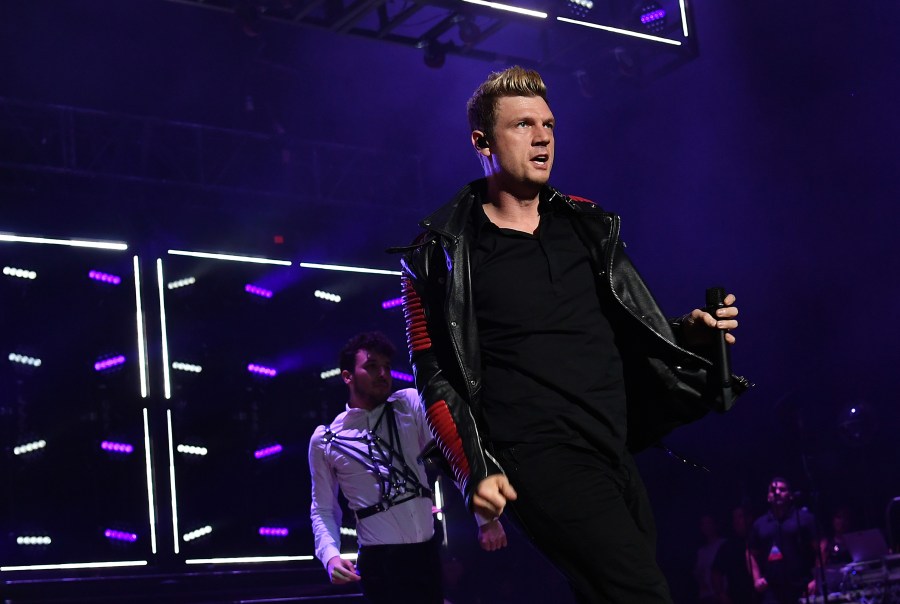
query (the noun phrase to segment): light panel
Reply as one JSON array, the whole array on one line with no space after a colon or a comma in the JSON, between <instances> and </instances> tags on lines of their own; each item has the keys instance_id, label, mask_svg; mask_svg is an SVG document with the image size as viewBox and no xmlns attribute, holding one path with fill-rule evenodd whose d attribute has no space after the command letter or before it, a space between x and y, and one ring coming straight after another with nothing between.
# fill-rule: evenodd
<instances>
[{"instance_id":1,"label":"light panel","mask_svg":"<svg viewBox=\"0 0 900 604\"><path fill-rule=\"evenodd\" d=\"M314 263L300 262L299 267L304 268L326 270L349 272L388 275L401 275L401 271L394 271L382 269L378 269L340 265Z\"/></svg>"},{"instance_id":2,"label":"light panel","mask_svg":"<svg viewBox=\"0 0 900 604\"><path fill-rule=\"evenodd\" d=\"M0 233L0 242L11 242L30 243L68 246L121 251L129 249L127 244L118 242L82 240L70 239L58 239L26 236L22 236Z\"/></svg>"},{"instance_id":3,"label":"light panel","mask_svg":"<svg viewBox=\"0 0 900 604\"><path fill-rule=\"evenodd\" d=\"M41 359L35 357L31 357L26 355L22 355L15 353L10 353L8 356L8 360L11 362L27 365L35 367L40 367L42 363Z\"/></svg>"},{"instance_id":4,"label":"light panel","mask_svg":"<svg viewBox=\"0 0 900 604\"><path fill-rule=\"evenodd\" d=\"M279 260L257 257L228 254L201 252L181 250L170 250L167 252L172 255L176 255L210 259L262 264L269 264L285 266L292 266L292 261Z\"/></svg>"},{"instance_id":5,"label":"light panel","mask_svg":"<svg viewBox=\"0 0 900 604\"><path fill-rule=\"evenodd\" d=\"M15 268L15 267L4 266L2 270L3 274L8 276L30 280L36 279L37 273L33 271L26 269Z\"/></svg>"}]
</instances>

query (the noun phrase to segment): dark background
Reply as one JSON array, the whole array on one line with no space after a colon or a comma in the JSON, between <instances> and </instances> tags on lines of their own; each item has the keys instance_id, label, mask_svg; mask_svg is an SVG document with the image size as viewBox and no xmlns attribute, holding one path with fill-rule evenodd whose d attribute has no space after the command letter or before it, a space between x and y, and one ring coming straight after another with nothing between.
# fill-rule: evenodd
<instances>
[{"instance_id":1,"label":"dark background","mask_svg":"<svg viewBox=\"0 0 900 604\"><path fill-rule=\"evenodd\" d=\"M896 438L900 417L896 392L898 268L898 72L897 3L784 1L695 2L700 56L665 76L633 84L593 73L590 89L564 69L544 73L559 128L553 184L621 214L627 248L665 310L675 316L702 304L705 287L721 283L737 295L742 314L733 366L757 384L728 415L709 417L668 437L669 447L709 468L705 473L652 450L638 457L660 524L660 558L678 601L690 601L692 559L699 542L697 519L709 510L725 521L729 509L742 501L764 511L766 481L774 474L787 475L824 518L840 503L851 505L859 526L883 526L885 505L900 492ZM479 173L468 139L464 102L489 71L506 66L451 56L440 70L425 67L421 50L264 21L257 36L247 36L232 13L165 1L0 1L0 95L6 102L0 167L0 232L125 240L152 259L171 247L248 253L289 259L396 269L396 260L381 250L408 242L417 232L416 222ZM128 148L96 153L99 163L68 171L33 168L56 144L49 105L71 107L86 137L116 123L142 141L140 126L149 118L160 138L150 152L165 180L103 175L131 157ZM316 367L330 367L335 348L355 331L374 324L402 345L400 317L358 306L338 317L312 306L318 332L306 332L302 321L284 323L284 338L308 349ZM206 186L193 186L185 176L194 155L178 156L192 124L207 128L212 178ZM260 133L266 141L226 157L232 130ZM313 384L299 373L279 400L295 405ZM47 119L47 150L22 150L40 119ZM298 419L296 435L334 412L321 405ZM344 396L340 388L315 389L316 406ZM307 312L299 300L281 302L284 316ZM537 564L524 544L517 543L527 564ZM303 441L295 465L303 471ZM502 564L518 563L506 552Z\"/></svg>"}]
</instances>

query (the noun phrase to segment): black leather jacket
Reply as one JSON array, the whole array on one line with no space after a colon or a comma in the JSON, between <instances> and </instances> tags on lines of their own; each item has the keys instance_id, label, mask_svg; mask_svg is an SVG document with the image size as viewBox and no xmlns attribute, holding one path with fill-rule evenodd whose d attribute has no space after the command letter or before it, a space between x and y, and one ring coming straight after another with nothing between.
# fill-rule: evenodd
<instances>
[{"instance_id":1,"label":"black leather jacket","mask_svg":"<svg viewBox=\"0 0 900 604\"><path fill-rule=\"evenodd\" d=\"M469 504L477 484L488 475L502 472L484 437L486 427L481 414L481 356L472 289L470 250L472 234L471 207L482 198L487 183L482 179L465 186L450 202L419 223L426 231L411 245L403 249L403 295L408 345L418 388L425 402L427 418L441 450ZM714 408L722 408L722 394L707 388L706 372L713 364L705 357L678 344L680 320L667 320L624 251L619 235L620 216L606 212L587 200L565 196L551 187L544 187L542 197L570 214L574 228L588 249L601 296L611 296L613 312L609 318L619 344L625 373L628 416L628 448L634 452L649 446L676 427L698 419ZM733 376L733 397L750 386L745 378Z\"/></svg>"}]
</instances>

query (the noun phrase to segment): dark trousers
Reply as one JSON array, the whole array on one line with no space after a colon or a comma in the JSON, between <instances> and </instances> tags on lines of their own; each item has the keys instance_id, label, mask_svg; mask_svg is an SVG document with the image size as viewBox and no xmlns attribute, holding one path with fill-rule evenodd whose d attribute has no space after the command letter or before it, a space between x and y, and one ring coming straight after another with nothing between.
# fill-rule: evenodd
<instances>
[{"instance_id":1,"label":"dark trousers","mask_svg":"<svg viewBox=\"0 0 900 604\"><path fill-rule=\"evenodd\" d=\"M362 591L368 601L374 604L443 604L442 572L439 548L441 541L437 532L432 539L424 543L409 544L361 546L358 554L357 567L361 577Z\"/></svg>"},{"instance_id":2,"label":"dark trousers","mask_svg":"<svg viewBox=\"0 0 900 604\"><path fill-rule=\"evenodd\" d=\"M538 445L526 444L496 450L497 457L518 495L518 499L507 507L514 519L543 554L565 574L579 603L640 604L671 603L668 585L655 560L655 526L645 488L630 455L615 467L599 453L567 445Z\"/></svg>"}]
</instances>

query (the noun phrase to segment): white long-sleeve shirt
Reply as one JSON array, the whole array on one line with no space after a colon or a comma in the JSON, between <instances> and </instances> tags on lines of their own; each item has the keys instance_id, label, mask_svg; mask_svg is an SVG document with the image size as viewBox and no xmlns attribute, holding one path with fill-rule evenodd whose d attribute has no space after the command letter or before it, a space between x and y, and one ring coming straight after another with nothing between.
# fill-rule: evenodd
<instances>
[{"instance_id":1,"label":"white long-sleeve shirt","mask_svg":"<svg viewBox=\"0 0 900 604\"><path fill-rule=\"evenodd\" d=\"M309 446L309 463L312 480L311 522L315 540L316 555L325 566L332 557L340 554L340 529L342 514L338 499L338 488L343 492L351 510L359 510L380 502L382 496L379 477L368 467L325 440L326 426L319 426L312 435ZM432 501L425 497L416 497L357 521L357 541L361 545L421 543L433 537ZM404 389L393 393L388 400L393 402L401 449L406 463L414 471L421 485L428 486L424 467L415 459L432 437L424 416L423 405L415 389ZM338 437L364 437L371 432L384 411L383 405L371 411L349 407L335 418L328 428ZM365 441L342 441L342 445L350 446L361 454L364 459L368 458L368 447ZM389 421L385 416L375 434L388 441Z\"/></svg>"}]
</instances>

